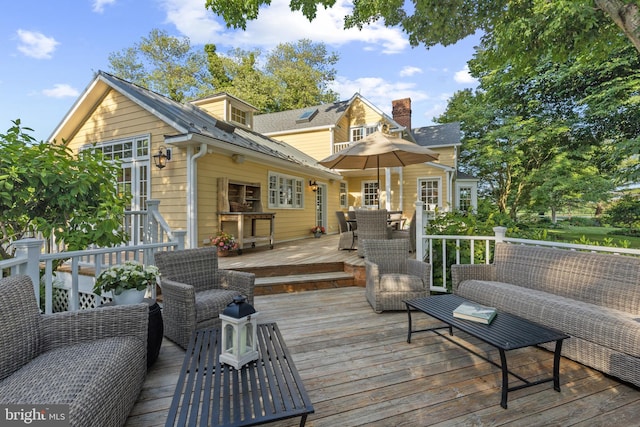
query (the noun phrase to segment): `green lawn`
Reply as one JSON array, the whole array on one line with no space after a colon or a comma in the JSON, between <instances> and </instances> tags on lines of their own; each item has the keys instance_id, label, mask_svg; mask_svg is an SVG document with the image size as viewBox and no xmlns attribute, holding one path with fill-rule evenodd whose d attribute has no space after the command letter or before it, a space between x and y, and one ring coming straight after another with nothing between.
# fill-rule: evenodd
<instances>
[{"instance_id":1,"label":"green lawn","mask_svg":"<svg viewBox=\"0 0 640 427\"><path fill-rule=\"evenodd\" d=\"M611 240L615 246L622 247L627 247L640 249L640 237L635 237L612 234L616 229L609 227L594 227L578 226L562 225L562 227L557 229L547 229L549 236L553 236L554 240L571 243L580 242L583 236L590 242L599 242L599 244L604 245L605 240ZM624 240L629 243L627 245L623 244Z\"/></svg>"}]
</instances>

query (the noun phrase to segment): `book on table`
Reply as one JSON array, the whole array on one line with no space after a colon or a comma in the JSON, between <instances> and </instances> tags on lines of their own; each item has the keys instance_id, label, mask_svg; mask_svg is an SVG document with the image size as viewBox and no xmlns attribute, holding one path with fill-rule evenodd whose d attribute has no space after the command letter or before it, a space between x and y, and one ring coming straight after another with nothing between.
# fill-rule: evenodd
<instances>
[{"instance_id":1,"label":"book on table","mask_svg":"<svg viewBox=\"0 0 640 427\"><path fill-rule=\"evenodd\" d=\"M476 303L464 302L453 311L453 317L477 322L487 324L491 323L491 322L496 315L496 308L484 306Z\"/></svg>"}]
</instances>

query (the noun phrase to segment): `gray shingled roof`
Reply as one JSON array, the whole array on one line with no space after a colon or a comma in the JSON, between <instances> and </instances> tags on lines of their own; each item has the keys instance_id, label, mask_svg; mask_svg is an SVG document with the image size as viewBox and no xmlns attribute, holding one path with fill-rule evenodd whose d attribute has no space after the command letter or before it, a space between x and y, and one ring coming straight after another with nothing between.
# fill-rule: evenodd
<instances>
[{"instance_id":1,"label":"gray shingled roof","mask_svg":"<svg viewBox=\"0 0 640 427\"><path fill-rule=\"evenodd\" d=\"M347 110L351 100L347 100L329 104L325 104L309 107L273 113L260 114L254 116L254 130L263 134L293 130L335 125L339 119ZM298 118L305 112L314 110L319 111L309 121L297 122Z\"/></svg>"},{"instance_id":2,"label":"gray shingled roof","mask_svg":"<svg viewBox=\"0 0 640 427\"><path fill-rule=\"evenodd\" d=\"M204 135L258 153L297 164L309 166L326 172L330 170L318 164L314 158L284 142L275 140L255 132L223 122L224 126L216 126L219 121L198 107L189 103L181 104L157 93L153 92L104 72L100 70L99 77L138 104L175 128L182 133L192 133ZM228 130L235 128L232 132Z\"/></svg>"},{"instance_id":3,"label":"gray shingled roof","mask_svg":"<svg viewBox=\"0 0 640 427\"><path fill-rule=\"evenodd\" d=\"M460 123L457 122L438 125L416 128L412 130L416 143L422 146L429 147L459 145L461 136L460 131Z\"/></svg>"}]
</instances>

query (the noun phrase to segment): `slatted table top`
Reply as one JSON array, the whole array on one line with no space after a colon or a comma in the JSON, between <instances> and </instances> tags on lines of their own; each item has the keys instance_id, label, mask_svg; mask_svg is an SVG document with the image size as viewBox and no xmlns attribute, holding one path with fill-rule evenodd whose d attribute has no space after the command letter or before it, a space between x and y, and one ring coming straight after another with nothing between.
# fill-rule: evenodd
<instances>
[{"instance_id":1,"label":"slatted table top","mask_svg":"<svg viewBox=\"0 0 640 427\"><path fill-rule=\"evenodd\" d=\"M408 305L488 343L499 349L506 350L511 350L569 338L566 334L499 310L493 321L489 325L453 317L453 310L467 300L454 294L447 294L405 301Z\"/></svg>"},{"instance_id":2,"label":"slatted table top","mask_svg":"<svg viewBox=\"0 0 640 427\"><path fill-rule=\"evenodd\" d=\"M225 364L220 364L218 360L221 344L220 329L214 328L199 330L195 332L188 347L167 419L166 426L250 426L300 416L302 426L306 420L307 415L313 413L314 409L276 323L258 324L257 334L259 346L260 358L238 370Z\"/></svg>"}]
</instances>

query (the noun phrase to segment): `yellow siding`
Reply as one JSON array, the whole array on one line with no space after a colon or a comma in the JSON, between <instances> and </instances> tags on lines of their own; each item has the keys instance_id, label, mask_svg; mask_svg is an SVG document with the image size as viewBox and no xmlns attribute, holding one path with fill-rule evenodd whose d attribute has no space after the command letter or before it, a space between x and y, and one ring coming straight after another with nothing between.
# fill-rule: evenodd
<instances>
[{"instance_id":1,"label":"yellow siding","mask_svg":"<svg viewBox=\"0 0 640 427\"><path fill-rule=\"evenodd\" d=\"M106 142L146 135L150 135L151 149L151 154L156 153L160 146L164 144L164 134L175 134L176 130L166 124L119 93L111 90L70 140L67 145L76 153L83 145L100 142ZM172 229L186 229L186 172L185 153L180 150L173 148L173 158L166 168L161 170L153 166L153 160L150 161L151 180L150 185L151 192L150 198L160 200L160 211Z\"/></svg>"},{"instance_id":2,"label":"yellow siding","mask_svg":"<svg viewBox=\"0 0 640 427\"><path fill-rule=\"evenodd\" d=\"M261 188L261 197L264 212L275 212L275 241L285 241L303 237L310 237L310 229L315 223L315 193L306 185L311 177L293 173L285 169L272 167L246 160L240 168L229 156L218 154L209 154L198 160L198 193L199 197L198 214L199 243L218 232L217 177L229 177L229 180L250 183L259 183ZM269 209L268 204L268 175L270 171L301 178L304 183L304 209ZM257 235L268 235L268 221L257 221ZM329 228L337 229L335 214ZM235 234L236 229L230 229L231 224L225 224L225 231L230 230ZM337 194L337 190L328 190L329 194ZM337 200L331 209L335 210ZM331 222L332 218L328 214L328 218ZM333 183L332 188L338 188ZM329 196L330 203L333 196ZM245 231L249 229L246 224Z\"/></svg>"},{"instance_id":3,"label":"yellow siding","mask_svg":"<svg viewBox=\"0 0 640 427\"><path fill-rule=\"evenodd\" d=\"M316 130L302 132L300 133L275 136L274 139L283 141L313 157L317 160L323 159L331 154L331 130L325 128Z\"/></svg>"},{"instance_id":4,"label":"yellow siding","mask_svg":"<svg viewBox=\"0 0 640 427\"><path fill-rule=\"evenodd\" d=\"M372 109L367 105L359 100L360 99L355 99L346 115L348 118L350 126L359 126L367 124L376 123L382 119L381 115Z\"/></svg>"},{"instance_id":5,"label":"yellow siding","mask_svg":"<svg viewBox=\"0 0 640 427\"><path fill-rule=\"evenodd\" d=\"M204 104L198 106L209 114L218 119L226 120L225 109L224 107L225 103L222 99L218 101Z\"/></svg>"}]
</instances>

